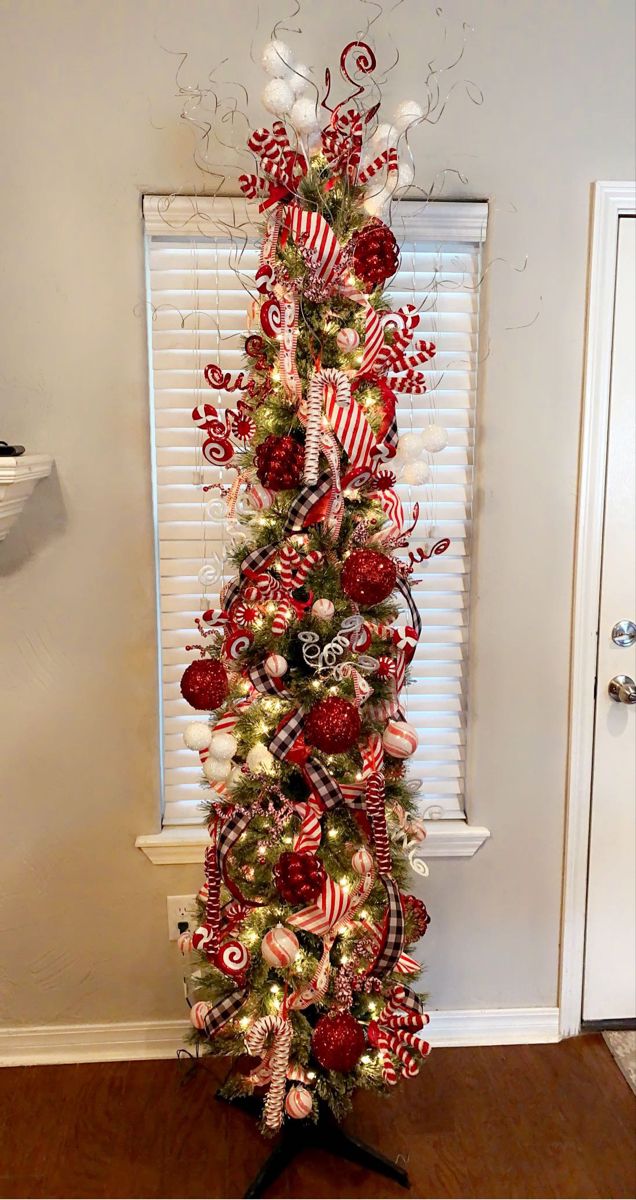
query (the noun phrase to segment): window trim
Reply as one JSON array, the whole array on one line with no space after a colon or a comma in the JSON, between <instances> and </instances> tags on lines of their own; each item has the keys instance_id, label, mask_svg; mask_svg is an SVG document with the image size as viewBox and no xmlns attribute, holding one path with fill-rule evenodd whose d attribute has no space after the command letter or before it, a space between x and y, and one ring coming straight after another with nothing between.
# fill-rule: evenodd
<instances>
[{"instance_id":1,"label":"window trim","mask_svg":"<svg viewBox=\"0 0 636 1200\"><path fill-rule=\"evenodd\" d=\"M162 195L143 196L142 211L146 238L165 236L200 237L210 235L209 222L227 221L237 225L238 210L246 211L245 201L237 197ZM408 235L410 239L485 242L489 206L483 201L423 201L420 212L408 214ZM156 865L191 864L202 863L209 840L206 829L197 825L161 826L160 832L138 836L134 844ZM424 857L472 857L491 834L486 827L470 824L465 817L425 821L427 835ZM248 236L259 236L260 226L248 220L240 223ZM160 800L157 816L162 823L162 805ZM399 232L399 215L395 223Z\"/></svg>"}]
</instances>

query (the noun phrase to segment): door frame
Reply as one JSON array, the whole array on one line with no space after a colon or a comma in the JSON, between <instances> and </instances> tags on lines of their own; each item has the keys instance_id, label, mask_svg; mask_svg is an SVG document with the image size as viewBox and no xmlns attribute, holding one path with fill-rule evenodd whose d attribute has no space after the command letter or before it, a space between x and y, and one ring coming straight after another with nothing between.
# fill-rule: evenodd
<instances>
[{"instance_id":1,"label":"door frame","mask_svg":"<svg viewBox=\"0 0 636 1200\"><path fill-rule=\"evenodd\" d=\"M636 182L602 181L593 184L585 357L575 551L570 682L569 727L559 1006L561 1037L576 1035L581 1029L589 835L590 827L596 673L610 392L619 218L636 214Z\"/></svg>"}]
</instances>

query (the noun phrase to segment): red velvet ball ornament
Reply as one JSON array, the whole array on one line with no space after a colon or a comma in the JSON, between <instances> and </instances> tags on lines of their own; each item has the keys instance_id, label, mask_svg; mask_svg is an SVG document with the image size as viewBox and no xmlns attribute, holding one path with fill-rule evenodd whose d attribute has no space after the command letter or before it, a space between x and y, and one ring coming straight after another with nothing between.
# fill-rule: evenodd
<instances>
[{"instance_id":1,"label":"red velvet ball ornament","mask_svg":"<svg viewBox=\"0 0 636 1200\"><path fill-rule=\"evenodd\" d=\"M325 875L324 868L314 854L290 851L282 853L274 867L274 878L277 889L282 898L291 905L307 905L317 898L321 890Z\"/></svg>"},{"instance_id":2,"label":"red velvet ball ornament","mask_svg":"<svg viewBox=\"0 0 636 1200\"><path fill-rule=\"evenodd\" d=\"M303 733L305 742L329 754L344 753L357 743L360 735L361 722L358 710L352 703L340 697L328 696L313 707L305 721Z\"/></svg>"},{"instance_id":3,"label":"red velvet ball ornament","mask_svg":"<svg viewBox=\"0 0 636 1200\"><path fill-rule=\"evenodd\" d=\"M374 219L353 235L353 255L352 262L354 273L370 288L384 283L387 278L394 274L399 265L399 248L392 232L380 219Z\"/></svg>"},{"instance_id":4,"label":"red velvet ball ornament","mask_svg":"<svg viewBox=\"0 0 636 1200\"><path fill-rule=\"evenodd\" d=\"M334 1012L325 1015L318 1022L314 1030L311 1046L314 1057L324 1069L345 1072L353 1071L365 1048L365 1037L363 1028L349 1012Z\"/></svg>"},{"instance_id":5,"label":"red velvet ball ornament","mask_svg":"<svg viewBox=\"0 0 636 1200\"><path fill-rule=\"evenodd\" d=\"M294 437L270 435L257 447L255 454L255 462L257 475L263 486L275 491L293 488L299 485L302 479L304 464L304 449Z\"/></svg>"},{"instance_id":6,"label":"red velvet ball ornament","mask_svg":"<svg viewBox=\"0 0 636 1200\"><path fill-rule=\"evenodd\" d=\"M352 552L345 561L341 576L342 589L348 597L357 603L368 606L380 603L388 597L394 589L397 581L397 569L394 560L385 554L363 549Z\"/></svg>"},{"instance_id":7,"label":"red velvet ball ornament","mask_svg":"<svg viewBox=\"0 0 636 1200\"><path fill-rule=\"evenodd\" d=\"M186 669L181 680L181 692L187 702L195 709L207 711L217 708L223 703L228 694L228 678L224 667L219 661L207 658L203 658L192 662Z\"/></svg>"},{"instance_id":8,"label":"red velvet ball ornament","mask_svg":"<svg viewBox=\"0 0 636 1200\"><path fill-rule=\"evenodd\" d=\"M414 895L404 893L401 897L402 906L406 918L413 927L415 933L415 937L420 938L424 936L430 923L430 917L423 901Z\"/></svg>"}]
</instances>

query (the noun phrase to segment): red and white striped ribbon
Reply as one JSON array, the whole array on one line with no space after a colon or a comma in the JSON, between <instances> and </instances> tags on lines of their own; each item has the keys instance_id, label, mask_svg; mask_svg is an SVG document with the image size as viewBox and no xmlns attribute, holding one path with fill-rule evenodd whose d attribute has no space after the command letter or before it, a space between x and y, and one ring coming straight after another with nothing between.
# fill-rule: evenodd
<instances>
[{"instance_id":1,"label":"red and white striped ribbon","mask_svg":"<svg viewBox=\"0 0 636 1200\"><path fill-rule=\"evenodd\" d=\"M353 894L328 876L324 881L320 895L315 903L298 912L291 915L287 920L288 924L315 934L322 936L326 935L333 926L349 913L354 900Z\"/></svg>"},{"instance_id":2,"label":"red and white striped ribbon","mask_svg":"<svg viewBox=\"0 0 636 1200\"><path fill-rule=\"evenodd\" d=\"M312 212L293 204L288 206L285 218L288 227L301 254L309 250L315 256L317 264L317 276L327 284L335 279L342 268L342 248L334 232L320 213Z\"/></svg>"},{"instance_id":3,"label":"red and white striped ribbon","mask_svg":"<svg viewBox=\"0 0 636 1200\"><path fill-rule=\"evenodd\" d=\"M320 845L322 837L322 829L318 807L308 802L302 802L295 805L295 811L301 820L300 828L294 839L293 850L298 853L315 853Z\"/></svg>"},{"instance_id":4,"label":"red and white striped ribbon","mask_svg":"<svg viewBox=\"0 0 636 1200\"><path fill-rule=\"evenodd\" d=\"M349 394L348 403L343 403L344 389L341 385L340 390L331 374L339 376L344 374L331 368L319 373L323 376L323 399L325 415L335 434L345 451L352 466L359 467L368 466L372 457L371 453L376 443L375 435L359 403Z\"/></svg>"}]
</instances>

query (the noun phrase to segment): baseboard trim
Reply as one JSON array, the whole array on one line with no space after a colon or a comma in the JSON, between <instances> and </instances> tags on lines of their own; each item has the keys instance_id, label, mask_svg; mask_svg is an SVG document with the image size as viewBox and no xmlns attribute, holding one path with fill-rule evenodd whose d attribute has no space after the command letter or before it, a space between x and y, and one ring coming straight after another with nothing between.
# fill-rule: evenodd
<instances>
[{"instance_id":1,"label":"baseboard trim","mask_svg":"<svg viewBox=\"0 0 636 1200\"><path fill-rule=\"evenodd\" d=\"M180 1020L170 1021L128 1022L108 1024L6 1027L0 1030L0 1066L17 1066L139 1060L171 1058L184 1043L189 1028ZM440 1047L459 1046L502 1045L553 1042L559 1041L559 1015L556 1007L482 1010L431 1010L427 1036L432 1045Z\"/></svg>"}]
</instances>

